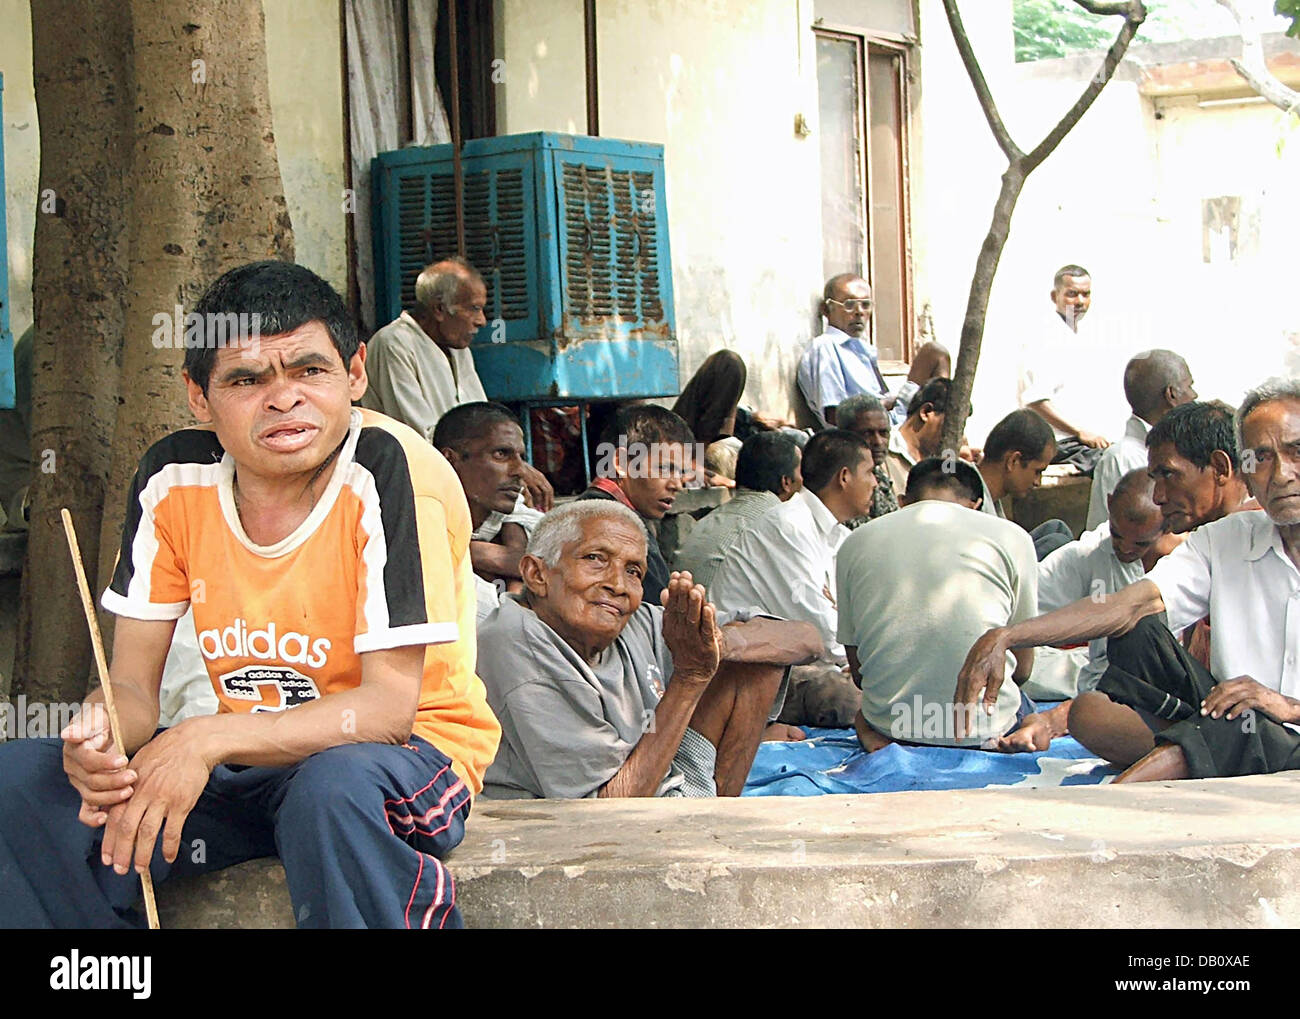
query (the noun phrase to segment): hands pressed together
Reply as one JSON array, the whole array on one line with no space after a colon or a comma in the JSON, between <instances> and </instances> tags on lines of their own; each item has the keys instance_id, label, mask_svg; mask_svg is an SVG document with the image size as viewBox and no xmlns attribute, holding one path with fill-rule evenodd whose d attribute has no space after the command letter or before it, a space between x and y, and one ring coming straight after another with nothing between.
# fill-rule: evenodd
<instances>
[{"instance_id":1,"label":"hands pressed together","mask_svg":"<svg viewBox=\"0 0 1300 1019\"><path fill-rule=\"evenodd\" d=\"M721 660L722 632L716 621L716 611L708 600L703 585L696 584L689 572L673 572L668 586L660 597L664 608L663 634L674 661L674 678L706 685L715 675Z\"/></svg>"}]
</instances>

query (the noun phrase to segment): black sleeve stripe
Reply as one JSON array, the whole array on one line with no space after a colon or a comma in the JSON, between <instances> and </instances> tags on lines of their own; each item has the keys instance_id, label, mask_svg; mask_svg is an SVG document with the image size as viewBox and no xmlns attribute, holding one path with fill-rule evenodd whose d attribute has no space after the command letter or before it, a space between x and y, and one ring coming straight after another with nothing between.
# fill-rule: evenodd
<instances>
[{"instance_id":1,"label":"black sleeve stripe","mask_svg":"<svg viewBox=\"0 0 1300 1019\"><path fill-rule=\"evenodd\" d=\"M408 458L400 440L385 429L370 426L361 428L353 461L374 477L378 499L385 553L383 581L389 628L428 623L421 552L418 537L415 495Z\"/></svg>"},{"instance_id":2,"label":"black sleeve stripe","mask_svg":"<svg viewBox=\"0 0 1300 1019\"><path fill-rule=\"evenodd\" d=\"M170 465L187 463L209 465L220 461L225 452L213 431L202 429L185 429L171 434L158 441L142 457L128 494L119 557L109 589L125 598L135 572L132 551L136 534L143 517L141 495L153 477Z\"/></svg>"}]
</instances>

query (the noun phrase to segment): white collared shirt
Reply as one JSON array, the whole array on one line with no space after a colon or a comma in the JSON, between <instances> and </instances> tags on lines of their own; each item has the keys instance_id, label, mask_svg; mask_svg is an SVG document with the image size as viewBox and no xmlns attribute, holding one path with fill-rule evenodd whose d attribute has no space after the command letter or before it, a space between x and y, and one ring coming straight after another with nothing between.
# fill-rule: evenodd
<instances>
[{"instance_id":1,"label":"white collared shirt","mask_svg":"<svg viewBox=\"0 0 1300 1019\"><path fill-rule=\"evenodd\" d=\"M1107 500L1123 476L1133 470L1148 467L1146 439L1151 427L1146 421L1135 415L1131 415L1126 424L1123 437L1104 451L1095 468L1092 482L1086 526L1091 531L1109 519Z\"/></svg>"},{"instance_id":2,"label":"white collared shirt","mask_svg":"<svg viewBox=\"0 0 1300 1019\"><path fill-rule=\"evenodd\" d=\"M1053 310L1051 318L1055 325L1047 327L1022 349L1018 391L1019 407L1025 408L1047 399L1058 415L1076 427L1099 431L1096 422L1095 394L1091 383L1096 353L1089 349L1088 341L1073 331L1060 315ZM1053 426L1053 434L1058 441L1071 434Z\"/></svg>"},{"instance_id":3,"label":"white collared shirt","mask_svg":"<svg viewBox=\"0 0 1300 1019\"><path fill-rule=\"evenodd\" d=\"M843 646L836 640L837 616L835 601L835 553L850 533L815 494L802 489L785 502L773 507L736 541L715 572L709 596L719 612L753 610L790 620L813 622L823 637L826 660L845 661Z\"/></svg>"},{"instance_id":4,"label":"white collared shirt","mask_svg":"<svg viewBox=\"0 0 1300 1019\"><path fill-rule=\"evenodd\" d=\"M359 402L361 406L378 411L413 428L431 442L438 419L450 409L463 403L487 400L469 349L452 349L446 355L407 312L403 311L398 318L375 333L367 343L366 371L369 382L368 389Z\"/></svg>"},{"instance_id":5,"label":"white collared shirt","mask_svg":"<svg viewBox=\"0 0 1300 1019\"><path fill-rule=\"evenodd\" d=\"M1221 683L1244 675L1291 698L1300 698L1300 573L1285 552L1279 529L1263 511L1241 511L1195 529L1182 545L1159 562L1146 577L1156 584L1165 605L1169 628L1175 632L1209 614L1211 629L1211 674Z\"/></svg>"},{"instance_id":6,"label":"white collared shirt","mask_svg":"<svg viewBox=\"0 0 1300 1019\"><path fill-rule=\"evenodd\" d=\"M983 500L980 508L982 512L997 517L1001 519L1005 519L1005 515L997 501L993 499L991 492L982 474L977 467L977 472L980 477L983 494Z\"/></svg>"},{"instance_id":7,"label":"white collared shirt","mask_svg":"<svg viewBox=\"0 0 1300 1019\"><path fill-rule=\"evenodd\" d=\"M1056 610L1083 598L1090 597L1096 599L1113 594L1144 576L1145 570L1140 559L1128 564L1121 563L1115 555L1108 522L1104 522L1098 528L1085 532L1080 538L1053 551L1038 566L1038 610L1043 613ZM1083 692L1093 690L1108 664L1106 653L1107 640L1103 637L1089 641L1089 662L1081 668L1078 677L1078 691Z\"/></svg>"}]
</instances>

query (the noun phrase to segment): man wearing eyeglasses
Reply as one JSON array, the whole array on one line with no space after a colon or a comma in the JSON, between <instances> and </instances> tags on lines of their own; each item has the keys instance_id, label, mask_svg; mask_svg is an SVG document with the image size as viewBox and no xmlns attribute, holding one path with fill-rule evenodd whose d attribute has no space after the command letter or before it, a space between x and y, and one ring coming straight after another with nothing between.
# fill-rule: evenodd
<instances>
[{"instance_id":1,"label":"man wearing eyeglasses","mask_svg":"<svg viewBox=\"0 0 1300 1019\"><path fill-rule=\"evenodd\" d=\"M903 421L908 400L918 387L909 377L896 395L891 395L879 367L877 350L868 335L873 306L871 286L863 279L851 272L833 276L825 285L821 312L827 323L826 331L814 339L801 358L797 378L800 389L812 412L823 427L835 427L835 411L840 402L852 395L868 393L880 398L895 424Z\"/></svg>"}]
</instances>

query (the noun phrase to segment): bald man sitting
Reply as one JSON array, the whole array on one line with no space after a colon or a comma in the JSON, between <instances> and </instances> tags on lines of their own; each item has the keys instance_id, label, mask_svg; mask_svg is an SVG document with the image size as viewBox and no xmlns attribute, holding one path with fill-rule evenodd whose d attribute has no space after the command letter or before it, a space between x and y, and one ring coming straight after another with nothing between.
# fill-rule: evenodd
<instances>
[{"instance_id":1,"label":"bald man sitting","mask_svg":"<svg viewBox=\"0 0 1300 1019\"><path fill-rule=\"evenodd\" d=\"M1197 399L1190 371L1184 359L1174 351L1155 349L1139 353L1128 362L1123 377L1124 393L1132 411L1120 441L1106 448L1094 471L1086 527L1091 531L1107 520L1107 500L1124 473L1147 466L1147 434L1172 409Z\"/></svg>"},{"instance_id":2,"label":"bald man sitting","mask_svg":"<svg viewBox=\"0 0 1300 1019\"><path fill-rule=\"evenodd\" d=\"M1153 500L1154 483L1144 467L1124 474L1108 500L1109 521L1048 555L1039 565L1038 611L1053 611L1083 598L1102 599L1143 578L1156 562L1180 543L1180 537L1166 532L1162 510ZM1089 660L1078 673L1077 688L1080 693L1094 690L1107 665L1106 640L1100 637L1089 642Z\"/></svg>"}]
</instances>

